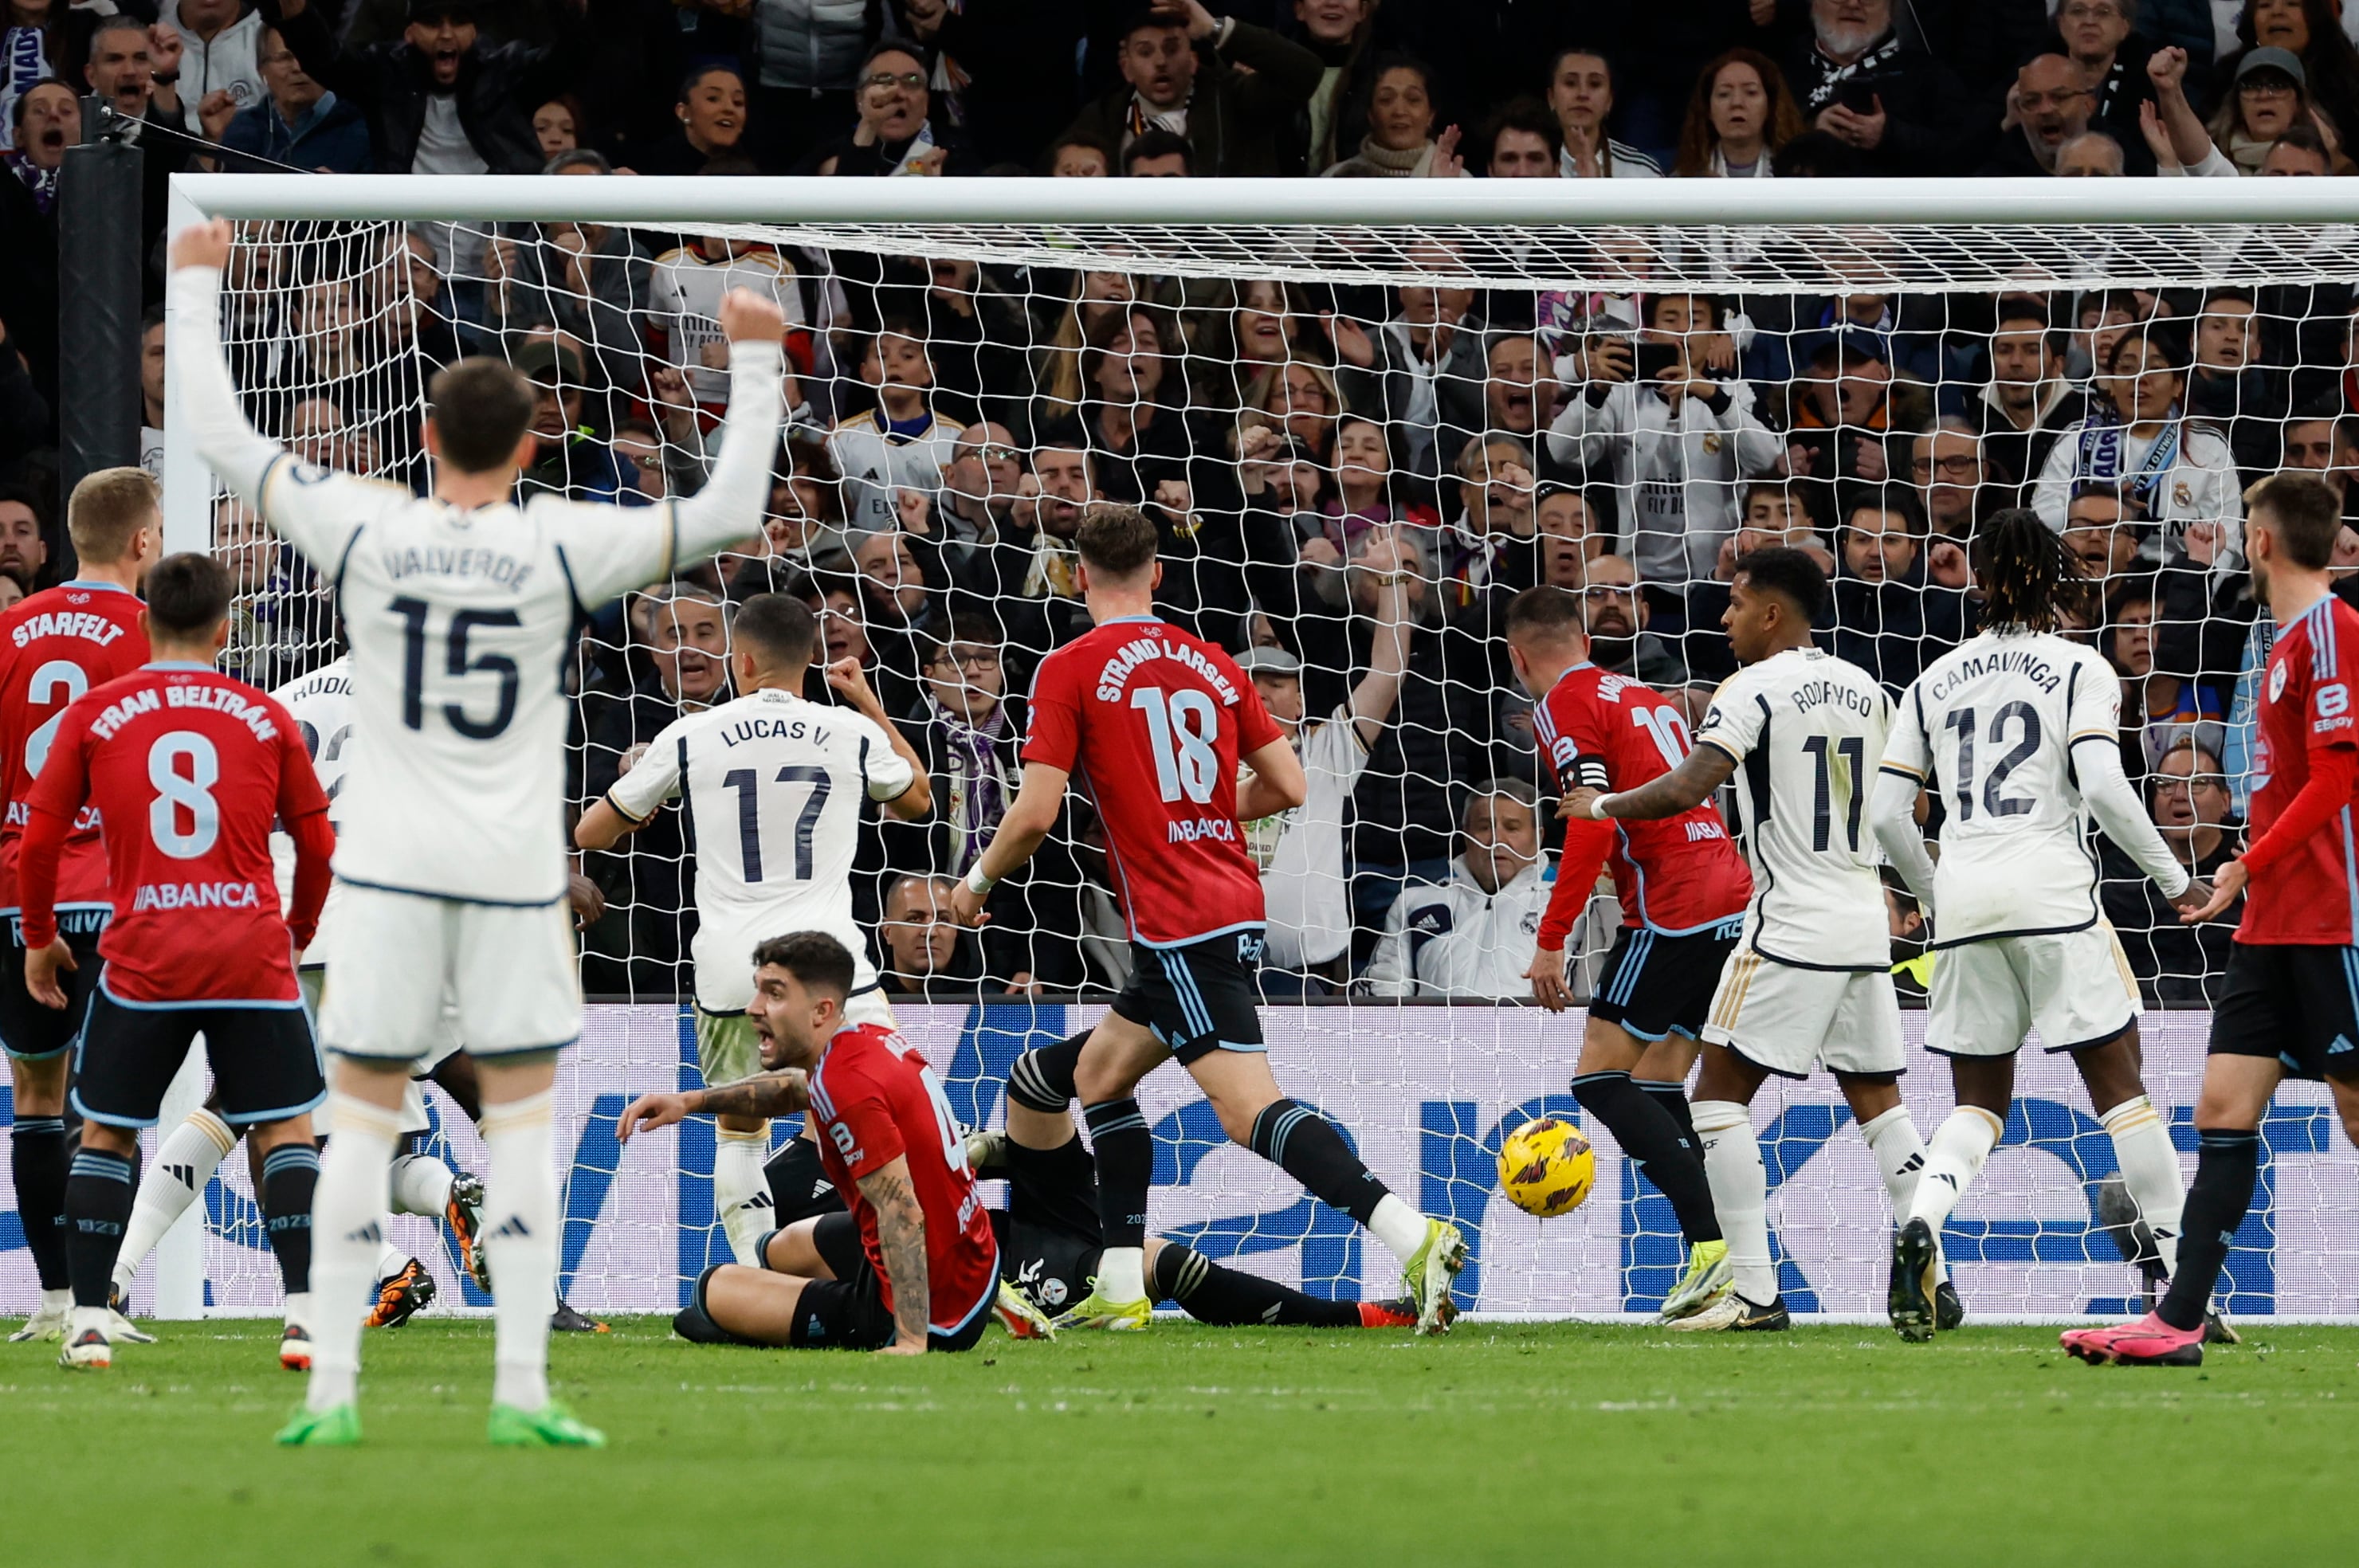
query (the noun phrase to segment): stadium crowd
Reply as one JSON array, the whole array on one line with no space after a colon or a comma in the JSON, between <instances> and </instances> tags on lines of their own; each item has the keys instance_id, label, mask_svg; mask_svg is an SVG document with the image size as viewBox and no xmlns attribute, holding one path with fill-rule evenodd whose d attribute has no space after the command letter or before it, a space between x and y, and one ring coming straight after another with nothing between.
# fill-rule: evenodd
<instances>
[{"instance_id":1,"label":"stadium crowd","mask_svg":"<svg viewBox=\"0 0 2359 1568\"><path fill-rule=\"evenodd\" d=\"M571 811L599 797L671 718L724 695L730 605L774 589L822 611L830 657L858 659L936 780L933 819L874 826L857 891L891 989L931 997L1116 987L1128 955L1095 827L1082 805L974 935L950 924L947 898L1015 795L1031 666L1082 625L1071 538L1093 503L1143 506L1163 535L1163 611L1234 651L1310 764L1306 806L1252 829L1270 892L1270 993L1516 997L1545 902L1555 823L1498 622L1507 598L1538 581L1582 593L1596 662L1675 693L1692 717L1734 662L1718 623L1735 557L1770 542L1812 549L1835 579L1827 642L1897 691L1977 624L1965 547L1979 517L2024 504L2060 533L2094 583L2082 630L2121 675L2124 760L2169 841L2203 874L2239 845L2249 687L2269 642L2239 567L2243 490L2280 467L2318 470L2341 492L2359 465L2359 302L2345 285L2000 294L1394 288L991 266L575 223L484 229L247 225L234 261L226 340L256 423L313 461L421 484L424 378L465 352L503 352L544 388L534 490L654 503L697 488L727 383L713 315L725 287L757 287L787 308L792 411L761 531L712 567L602 611L581 640ZM168 174L196 168L439 174L1456 178L2224 177L2349 173L2344 128L2359 126L2359 7L2310 0L1712 0L1656 7L1499 0L1161 0L1145 8L1038 0L272 0L9 2L0 60L0 605L71 570L57 507L58 170L90 91L145 152L147 242L157 252ZM647 997L683 992L693 847L675 816L581 867L587 989ZM333 657L332 607L255 516L224 500L214 530L242 594L233 668L273 687ZM2204 1002L2218 989L2230 925L2187 929L2108 846L2108 909L2152 1001ZM160 465L164 363L160 312L142 342L146 459ZM1601 892L1581 939L1594 961L1620 916Z\"/></svg>"}]
</instances>

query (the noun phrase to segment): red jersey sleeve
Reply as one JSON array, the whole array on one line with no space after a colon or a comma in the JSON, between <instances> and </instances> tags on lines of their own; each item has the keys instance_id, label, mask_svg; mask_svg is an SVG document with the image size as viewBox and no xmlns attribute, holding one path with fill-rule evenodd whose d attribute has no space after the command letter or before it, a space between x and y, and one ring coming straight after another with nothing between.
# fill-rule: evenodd
<instances>
[{"instance_id":1,"label":"red jersey sleeve","mask_svg":"<svg viewBox=\"0 0 2359 1568\"><path fill-rule=\"evenodd\" d=\"M1603 790L1611 789L1597 704L1585 690L1560 681L1537 710L1548 755L1561 791L1578 786Z\"/></svg>"},{"instance_id":2,"label":"red jersey sleeve","mask_svg":"<svg viewBox=\"0 0 2359 1568\"><path fill-rule=\"evenodd\" d=\"M2313 640L2324 630L2330 641L2331 664L2321 661L2311 678L2305 707L2309 750L2314 752L2332 748L2359 749L2359 716L2353 712L2353 693L2359 688L2359 635L2347 634L2356 629L2337 624L2341 604L2331 604L2328 610L2329 627L2312 631Z\"/></svg>"},{"instance_id":3,"label":"red jersey sleeve","mask_svg":"<svg viewBox=\"0 0 2359 1568\"><path fill-rule=\"evenodd\" d=\"M279 749L277 813L280 825L290 830L300 817L329 810L331 803L318 781L317 772L302 739L301 727L276 699L268 701L267 708L277 733Z\"/></svg>"},{"instance_id":4,"label":"red jersey sleeve","mask_svg":"<svg viewBox=\"0 0 2359 1568\"><path fill-rule=\"evenodd\" d=\"M1072 773L1077 762L1080 730L1080 696L1075 685L1079 678L1076 660L1052 654L1039 665L1027 708L1027 730L1020 760Z\"/></svg>"},{"instance_id":5,"label":"red jersey sleeve","mask_svg":"<svg viewBox=\"0 0 2359 1568\"><path fill-rule=\"evenodd\" d=\"M821 1130L831 1141L854 1183L905 1154L905 1146L882 1087L864 1078L832 1076L828 1086L837 1096L832 1099L832 1114L822 1119Z\"/></svg>"}]
</instances>

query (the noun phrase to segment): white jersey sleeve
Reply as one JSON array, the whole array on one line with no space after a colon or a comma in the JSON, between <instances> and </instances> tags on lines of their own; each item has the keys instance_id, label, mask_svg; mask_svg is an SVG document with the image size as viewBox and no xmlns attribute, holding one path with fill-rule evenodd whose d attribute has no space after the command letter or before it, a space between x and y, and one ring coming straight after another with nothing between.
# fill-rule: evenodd
<instances>
[{"instance_id":1,"label":"white jersey sleeve","mask_svg":"<svg viewBox=\"0 0 2359 1568\"><path fill-rule=\"evenodd\" d=\"M1741 670L1716 693L1696 738L1737 760L1735 794L1744 846L1755 877L1744 942L1752 950L1788 966L1876 971L1889 964L1889 930L1866 813L1869 786L1881 762L1890 724L1889 701L1874 677L1857 666L1813 649L1795 648Z\"/></svg>"},{"instance_id":2,"label":"white jersey sleeve","mask_svg":"<svg viewBox=\"0 0 2359 1568\"><path fill-rule=\"evenodd\" d=\"M286 685L271 694L296 720L319 782L330 803L328 815L332 829L340 827L340 801L352 731L349 659L340 658L322 668ZM342 886L332 883L312 944L298 957L301 967L319 967L330 961L342 899ZM297 856L291 836L274 828L270 846L282 911L291 905Z\"/></svg>"},{"instance_id":3,"label":"white jersey sleeve","mask_svg":"<svg viewBox=\"0 0 2359 1568\"><path fill-rule=\"evenodd\" d=\"M868 798L879 802L892 801L907 792L916 777L915 768L898 752L883 728L860 713L846 711L842 718L853 722L853 728L863 734L862 760Z\"/></svg>"},{"instance_id":4,"label":"white jersey sleeve","mask_svg":"<svg viewBox=\"0 0 2359 1568\"><path fill-rule=\"evenodd\" d=\"M630 769L619 776L607 793L610 803L634 824L643 824L653 816L665 802L679 795L682 767L683 738L694 721L695 715L676 719L654 737Z\"/></svg>"}]
</instances>

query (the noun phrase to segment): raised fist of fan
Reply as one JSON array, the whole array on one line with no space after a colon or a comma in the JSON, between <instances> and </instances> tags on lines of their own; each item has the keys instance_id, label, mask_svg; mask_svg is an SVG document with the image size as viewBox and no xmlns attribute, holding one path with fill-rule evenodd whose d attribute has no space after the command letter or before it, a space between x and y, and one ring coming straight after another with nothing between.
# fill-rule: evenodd
<instances>
[{"instance_id":1,"label":"raised fist of fan","mask_svg":"<svg viewBox=\"0 0 2359 1568\"><path fill-rule=\"evenodd\" d=\"M720 301L719 319L724 335L731 342L780 341L785 330L784 313L775 300L745 288L732 288Z\"/></svg>"},{"instance_id":2,"label":"raised fist of fan","mask_svg":"<svg viewBox=\"0 0 2359 1568\"><path fill-rule=\"evenodd\" d=\"M208 222L189 226L174 235L170 248L170 263L173 269L201 266L225 268L229 259L233 238L232 226L226 220L215 219Z\"/></svg>"}]
</instances>

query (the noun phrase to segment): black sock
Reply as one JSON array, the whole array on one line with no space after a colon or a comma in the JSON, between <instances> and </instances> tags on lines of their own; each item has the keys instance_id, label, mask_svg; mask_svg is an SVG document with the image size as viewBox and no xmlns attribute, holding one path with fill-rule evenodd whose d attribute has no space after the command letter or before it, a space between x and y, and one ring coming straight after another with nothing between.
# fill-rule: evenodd
<instances>
[{"instance_id":1,"label":"black sock","mask_svg":"<svg viewBox=\"0 0 2359 1568\"><path fill-rule=\"evenodd\" d=\"M1670 1201L1684 1238L1690 1245L1722 1238L1701 1161L1691 1138L1682 1139L1680 1123L1665 1108L1662 1098L1641 1089L1625 1071L1605 1071L1575 1077L1571 1086L1574 1098L1609 1130L1625 1152Z\"/></svg>"},{"instance_id":2,"label":"black sock","mask_svg":"<svg viewBox=\"0 0 2359 1568\"><path fill-rule=\"evenodd\" d=\"M812 1216L841 1211L845 1207L823 1167L816 1146L804 1138L789 1139L765 1164L765 1175L773 1202L776 1224L781 1227Z\"/></svg>"},{"instance_id":3,"label":"black sock","mask_svg":"<svg viewBox=\"0 0 2359 1568\"><path fill-rule=\"evenodd\" d=\"M264 1158L261 1198L268 1238L279 1266L284 1291L290 1295L309 1292L312 1246L311 1212L320 1167L320 1153L311 1143L287 1143L273 1148Z\"/></svg>"},{"instance_id":4,"label":"black sock","mask_svg":"<svg viewBox=\"0 0 2359 1568\"><path fill-rule=\"evenodd\" d=\"M1252 1128L1248 1145L1254 1152L1281 1168L1313 1195L1365 1227L1388 1189L1372 1174L1331 1124L1315 1111L1282 1098L1263 1108Z\"/></svg>"},{"instance_id":5,"label":"black sock","mask_svg":"<svg viewBox=\"0 0 2359 1568\"><path fill-rule=\"evenodd\" d=\"M1105 1248L1143 1248L1145 1238L1147 1201L1154 1167L1151 1133L1136 1099L1128 1097L1083 1108L1097 1169L1100 1229Z\"/></svg>"},{"instance_id":6,"label":"black sock","mask_svg":"<svg viewBox=\"0 0 2359 1568\"><path fill-rule=\"evenodd\" d=\"M1049 1149L1033 1149L1009 1141L1004 1174L1009 1184L1007 1213L1011 1222L1048 1226L1097 1242L1101 1225L1094 1162L1077 1136Z\"/></svg>"},{"instance_id":7,"label":"black sock","mask_svg":"<svg viewBox=\"0 0 2359 1568\"><path fill-rule=\"evenodd\" d=\"M2248 1214L2256 1183L2259 1133L2249 1130L2199 1130L2199 1162L2185 1202L2177 1271L2157 1310L2163 1322L2184 1332L2201 1327L2234 1233Z\"/></svg>"},{"instance_id":8,"label":"black sock","mask_svg":"<svg viewBox=\"0 0 2359 1568\"><path fill-rule=\"evenodd\" d=\"M69 1288L64 1212L68 1163L63 1118L18 1116L13 1123L11 1152L12 1175L27 1246L33 1256L42 1291L58 1291Z\"/></svg>"},{"instance_id":9,"label":"black sock","mask_svg":"<svg viewBox=\"0 0 2359 1568\"><path fill-rule=\"evenodd\" d=\"M1690 1100L1684 1085L1680 1083L1634 1079L1637 1086L1669 1114L1679 1128L1684 1145L1701 1159L1701 1145L1695 1135Z\"/></svg>"},{"instance_id":10,"label":"black sock","mask_svg":"<svg viewBox=\"0 0 2359 1568\"><path fill-rule=\"evenodd\" d=\"M73 1157L65 1188L66 1252L75 1306L103 1308L108 1303L114 1269L135 1196L134 1162L124 1155L85 1148Z\"/></svg>"},{"instance_id":11,"label":"black sock","mask_svg":"<svg viewBox=\"0 0 2359 1568\"><path fill-rule=\"evenodd\" d=\"M1149 1280L1153 1299L1176 1301L1193 1319L1217 1327L1264 1324L1284 1326L1358 1327L1361 1322L1356 1303L1319 1299L1263 1278L1221 1266L1183 1246L1165 1241L1156 1254Z\"/></svg>"},{"instance_id":12,"label":"black sock","mask_svg":"<svg viewBox=\"0 0 2359 1568\"><path fill-rule=\"evenodd\" d=\"M1014 1102L1048 1114L1063 1113L1075 1097L1074 1072L1081 1051L1088 1037L1086 1031L1049 1046L1025 1052L1010 1068L1007 1084L1008 1098Z\"/></svg>"}]
</instances>

